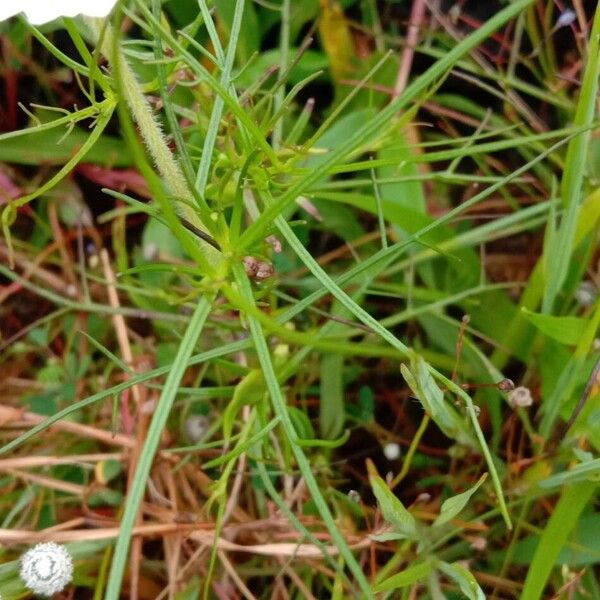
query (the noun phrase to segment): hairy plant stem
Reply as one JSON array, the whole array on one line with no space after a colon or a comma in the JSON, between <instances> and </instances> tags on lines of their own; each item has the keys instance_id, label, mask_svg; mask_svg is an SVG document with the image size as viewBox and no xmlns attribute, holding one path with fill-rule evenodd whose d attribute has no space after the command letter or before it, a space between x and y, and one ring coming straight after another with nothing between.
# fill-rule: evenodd
<instances>
[{"instance_id":1,"label":"hairy plant stem","mask_svg":"<svg viewBox=\"0 0 600 600\"><path fill-rule=\"evenodd\" d=\"M193 197L186 184L185 178L178 163L169 148L161 125L154 113L143 92L135 74L122 52L111 26L107 26L101 41L101 52L107 59L119 81L119 87L133 119L137 126L146 147L167 187L169 195L177 199L175 206L176 212L202 231L207 232L207 228L199 216L192 208ZM210 264L216 265L223 258L217 250L208 245L202 244L201 248ZM102 19L86 18L85 22L95 38L99 41ZM206 220L208 210L205 206L200 208Z\"/></svg>"}]
</instances>

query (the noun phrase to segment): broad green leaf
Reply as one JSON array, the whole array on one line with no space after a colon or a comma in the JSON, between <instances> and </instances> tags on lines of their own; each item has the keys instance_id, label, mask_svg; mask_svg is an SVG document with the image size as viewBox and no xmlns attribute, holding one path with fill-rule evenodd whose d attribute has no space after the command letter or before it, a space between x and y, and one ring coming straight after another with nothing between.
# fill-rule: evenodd
<instances>
[{"instance_id":1,"label":"broad green leaf","mask_svg":"<svg viewBox=\"0 0 600 600\"><path fill-rule=\"evenodd\" d=\"M386 182L378 184L383 204L400 205L419 213L426 213L425 197L423 191L423 183L417 180L418 172L417 163L413 160L408 160L413 152L402 135L398 133L394 145L383 148L377 155L379 159L398 161L396 165L379 167L377 171L378 177L390 179L396 177L416 177L413 181Z\"/></svg>"},{"instance_id":2,"label":"broad green leaf","mask_svg":"<svg viewBox=\"0 0 600 600\"><path fill-rule=\"evenodd\" d=\"M87 498L87 505L94 507L106 506L119 507L123 505L123 495L121 491L110 489L101 489L92 492Z\"/></svg>"},{"instance_id":3,"label":"broad green leaf","mask_svg":"<svg viewBox=\"0 0 600 600\"><path fill-rule=\"evenodd\" d=\"M98 461L94 470L95 476L97 480L100 484L105 485L119 475L123 470L122 464L119 461L111 459Z\"/></svg>"},{"instance_id":4,"label":"broad green leaf","mask_svg":"<svg viewBox=\"0 0 600 600\"><path fill-rule=\"evenodd\" d=\"M383 516L386 522L390 524L395 530L406 538L415 540L418 539L418 525L416 520L389 488L385 482L377 474L374 465L368 460L367 465L369 473L369 479L374 494L377 500Z\"/></svg>"},{"instance_id":5,"label":"broad green leaf","mask_svg":"<svg viewBox=\"0 0 600 600\"><path fill-rule=\"evenodd\" d=\"M442 505L440 514L433 523L433 526L439 526L448 522L458 515L464 508L472 496L487 478L487 473L485 473L474 486L466 491L445 500Z\"/></svg>"},{"instance_id":6,"label":"broad green leaf","mask_svg":"<svg viewBox=\"0 0 600 600\"><path fill-rule=\"evenodd\" d=\"M375 586L374 591L377 592L391 591L395 589L401 588L426 578L433 569L432 561L428 560L412 566L392 576Z\"/></svg>"},{"instance_id":7,"label":"broad green leaf","mask_svg":"<svg viewBox=\"0 0 600 600\"><path fill-rule=\"evenodd\" d=\"M531 323L547 336L560 342L567 345L576 345L580 340L583 335L587 325L587 320L582 318L571 316L555 316L532 312L524 308L522 310Z\"/></svg>"},{"instance_id":8,"label":"broad green leaf","mask_svg":"<svg viewBox=\"0 0 600 600\"><path fill-rule=\"evenodd\" d=\"M90 136L89 132L79 127L75 127L68 135L66 129L59 127L38 132L33 131L25 135L3 139L0 145L0 161L16 164L25 164L38 165L42 164L61 165L68 161ZM132 165L132 159L125 143L120 139L103 134L89 150L85 157L84 162L97 164L109 167L124 167Z\"/></svg>"}]
</instances>

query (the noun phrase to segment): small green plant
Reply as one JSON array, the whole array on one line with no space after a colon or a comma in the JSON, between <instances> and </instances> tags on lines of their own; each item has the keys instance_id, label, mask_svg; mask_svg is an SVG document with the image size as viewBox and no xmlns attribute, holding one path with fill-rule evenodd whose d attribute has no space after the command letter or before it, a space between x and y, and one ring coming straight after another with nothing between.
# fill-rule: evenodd
<instances>
[{"instance_id":1,"label":"small green plant","mask_svg":"<svg viewBox=\"0 0 600 600\"><path fill-rule=\"evenodd\" d=\"M73 542L74 585L92 589L95 597L270 597L288 586L292 597L494 597L498 591L531 600L565 589L600 595L594 572L600 551L581 523L597 532L598 375L597 227L600 217L596 104L599 74L600 8L588 16L578 2L576 20L559 16L553 2L513 0L480 22L457 2L448 15L431 6L406 32L398 3L237 0L192 3L120 1L109 19L67 18L37 29L22 18L1 25L8 53L6 89L20 68L38 79L37 98L0 138L0 160L14 166L0 172L3 278L3 367L10 373L0 421L26 430L2 434L0 519L15 543L31 541L30 531L46 530L47 540ZM1 597L22 597L13 549L4 549L0 575ZM577 35L571 46L582 66L575 86L554 44L569 26ZM531 391L533 406L509 402L506 376ZM424 492L440 502L433 513L410 505ZM379 456L386 441L407 445L406 456ZM355 486L376 499L356 504L345 492ZM370 528L379 511L387 525L385 531ZM376 473L389 466L389 485ZM478 530L480 552L469 534Z\"/></svg>"}]
</instances>

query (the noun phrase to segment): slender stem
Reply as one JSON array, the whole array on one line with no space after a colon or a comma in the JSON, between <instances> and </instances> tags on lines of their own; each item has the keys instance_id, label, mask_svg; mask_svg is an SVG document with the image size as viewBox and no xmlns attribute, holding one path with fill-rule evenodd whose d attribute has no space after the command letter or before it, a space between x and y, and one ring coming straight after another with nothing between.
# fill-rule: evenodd
<instances>
[{"instance_id":1,"label":"slender stem","mask_svg":"<svg viewBox=\"0 0 600 600\"><path fill-rule=\"evenodd\" d=\"M152 418L134 477L134 484L128 492L116 544L105 596L105 600L117 600L120 596L123 576L133 529L164 427L168 418L183 375L189 364L190 358L211 309L212 299L203 296L199 302L183 337Z\"/></svg>"},{"instance_id":2,"label":"slender stem","mask_svg":"<svg viewBox=\"0 0 600 600\"><path fill-rule=\"evenodd\" d=\"M403 463L402 468L398 475L393 479L390 485L390 489L394 489L406 476L410 468L413 457L424 434L430 421L430 415L425 414L415 435L412 440Z\"/></svg>"},{"instance_id":3,"label":"slender stem","mask_svg":"<svg viewBox=\"0 0 600 600\"><path fill-rule=\"evenodd\" d=\"M290 0L283 0L281 7L280 42L280 73L285 73L288 65L289 57L290 29ZM283 128L283 115L274 125L271 142L274 149L278 149L281 143ZM277 113L284 100L285 94L285 86L281 85L276 91L274 101L274 113Z\"/></svg>"},{"instance_id":4,"label":"slender stem","mask_svg":"<svg viewBox=\"0 0 600 600\"><path fill-rule=\"evenodd\" d=\"M210 166L213 158L213 152L224 105L224 100L220 95L216 95L203 147L202 155L196 176L195 186L198 193L203 196L208 178ZM245 2L245 0L237 0L234 15L229 41L221 74L220 83L225 91L229 88L238 40L240 33Z\"/></svg>"},{"instance_id":5,"label":"slender stem","mask_svg":"<svg viewBox=\"0 0 600 600\"><path fill-rule=\"evenodd\" d=\"M344 559L359 585L364 598L374 598L371 587L362 569L353 555L346 541L337 526L312 470L312 466L298 442L298 437L295 430L280 386L278 382L263 330L257 318L251 314L247 314L248 323L275 413L281 420L281 424L290 444L293 453L314 503L320 515L328 529L333 541L338 547L341 555ZM241 265L236 265L233 269L237 283L242 293L249 301L253 299L252 291L249 280Z\"/></svg>"}]
</instances>

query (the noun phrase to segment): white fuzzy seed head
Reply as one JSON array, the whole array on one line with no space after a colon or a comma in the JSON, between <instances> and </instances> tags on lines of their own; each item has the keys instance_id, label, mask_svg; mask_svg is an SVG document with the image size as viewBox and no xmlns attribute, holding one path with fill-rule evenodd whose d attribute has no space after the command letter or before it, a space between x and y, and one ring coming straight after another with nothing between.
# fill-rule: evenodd
<instances>
[{"instance_id":1,"label":"white fuzzy seed head","mask_svg":"<svg viewBox=\"0 0 600 600\"><path fill-rule=\"evenodd\" d=\"M23 555L21 559L20 576L27 588L38 595L50 596L63 590L72 579L73 573L73 562L71 556L65 547L52 542L38 544Z\"/></svg>"}]
</instances>

